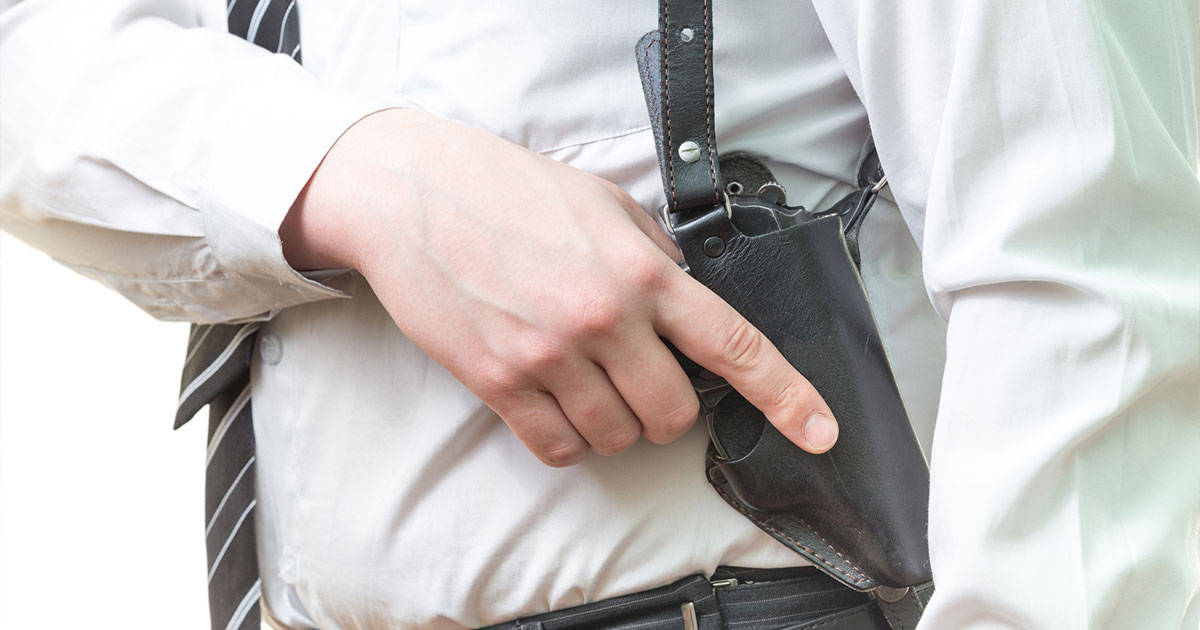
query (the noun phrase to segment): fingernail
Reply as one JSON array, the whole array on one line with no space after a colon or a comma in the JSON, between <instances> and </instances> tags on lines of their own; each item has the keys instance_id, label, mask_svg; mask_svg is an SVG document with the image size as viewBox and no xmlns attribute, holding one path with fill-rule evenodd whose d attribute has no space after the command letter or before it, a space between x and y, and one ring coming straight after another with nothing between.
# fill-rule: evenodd
<instances>
[{"instance_id":1,"label":"fingernail","mask_svg":"<svg viewBox=\"0 0 1200 630\"><path fill-rule=\"evenodd\" d=\"M803 433L806 440L811 446L819 451L824 452L833 446L837 439L839 430L836 422L828 416L822 413L814 413L804 422Z\"/></svg>"}]
</instances>

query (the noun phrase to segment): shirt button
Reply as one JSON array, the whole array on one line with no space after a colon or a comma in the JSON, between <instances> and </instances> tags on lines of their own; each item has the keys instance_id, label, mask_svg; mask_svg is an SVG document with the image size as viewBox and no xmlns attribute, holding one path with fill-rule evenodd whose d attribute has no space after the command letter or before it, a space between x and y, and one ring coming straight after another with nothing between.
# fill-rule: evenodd
<instances>
[{"instance_id":1,"label":"shirt button","mask_svg":"<svg viewBox=\"0 0 1200 630\"><path fill-rule=\"evenodd\" d=\"M279 559L278 572L279 577L287 584L294 584L296 580L296 564L290 548L285 546Z\"/></svg>"},{"instance_id":2,"label":"shirt button","mask_svg":"<svg viewBox=\"0 0 1200 630\"><path fill-rule=\"evenodd\" d=\"M259 343L260 354L264 362L270 365L275 365L280 362L282 355L282 344L278 337L272 333L268 333L261 337Z\"/></svg>"}]
</instances>

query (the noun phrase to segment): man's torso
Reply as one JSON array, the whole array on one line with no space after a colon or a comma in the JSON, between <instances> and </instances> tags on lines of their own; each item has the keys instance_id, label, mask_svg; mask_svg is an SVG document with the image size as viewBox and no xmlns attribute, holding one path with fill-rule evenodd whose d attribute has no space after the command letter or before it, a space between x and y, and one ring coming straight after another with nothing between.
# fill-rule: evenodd
<instances>
[{"instance_id":1,"label":"man's torso","mask_svg":"<svg viewBox=\"0 0 1200 630\"><path fill-rule=\"evenodd\" d=\"M402 335L359 276L345 275L327 281L355 297L290 308L264 327L275 351L256 354L253 375L258 464L260 555L266 604L288 626L444 628L479 625L657 586L686 574L711 571L717 564L774 567L804 563L722 502L705 482L702 462L707 436L702 425L668 447L643 442L616 457L591 456L576 468L550 469L538 462L491 411ZM664 202L634 56L636 39L657 25L656 3L631 0L595 3L481 3L464 0L376 2L301 2L304 63L322 79L350 91L429 111L488 131L616 182L651 212ZM848 190L868 131L866 117L808 3L773 1L751 5L717 2L714 11L718 143L723 151L748 150L767 155L794 203L824 206ZM883 202L864 227L864 277L918 435L927 448L937 398L942 332L921 288L919 254L892 204Z\"/></svg>"}]
</instances>

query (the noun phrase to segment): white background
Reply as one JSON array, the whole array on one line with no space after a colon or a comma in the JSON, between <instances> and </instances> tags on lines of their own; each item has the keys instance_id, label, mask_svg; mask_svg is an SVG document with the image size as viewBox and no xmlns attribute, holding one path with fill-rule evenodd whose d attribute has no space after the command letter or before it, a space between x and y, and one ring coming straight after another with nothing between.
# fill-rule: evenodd
<instances>
[{"instance_id":1,"label":"white background","mask_svg":"<svg viewBox=\"0 0 1200 630\"><path fill-rule=\"evenodd\" d=\"M0 234L0 628L7 630L78 628L168 628L186 630L208 628L203 527L204 414L177 432L171 429L188 324L157 322L112 291L61 266L7 234Z\"/></svg>"}]
</instances>

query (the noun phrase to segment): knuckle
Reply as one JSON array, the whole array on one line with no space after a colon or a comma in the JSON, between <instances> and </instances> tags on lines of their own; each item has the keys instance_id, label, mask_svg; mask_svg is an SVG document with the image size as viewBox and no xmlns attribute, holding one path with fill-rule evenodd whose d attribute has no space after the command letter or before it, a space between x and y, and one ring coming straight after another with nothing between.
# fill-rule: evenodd
<instances>
[{"instance_id":1,"label":"knuckle","mask_svg":"<svg viewBox=\"0 0 1200 630\"><path fill-rule=\"evenodd\" d=\"M558 468L570 466L581 460L587 451L586 447L577 442L564 440L551 443L535 452L536 456L549 466Z\"/></svg>"},{"instance_id":2,"label":"knuckle","mask_svg":"<svg viewBox=\"0 0 1200 630\"><path fill-rule=\"evenodd\" d=\"M569 353L567 344L556 338L546 335L528 338L521 346L519 353L520 358L521 370L528 374L543 374L558 368L567 357Z\"/></svg>"},{"instance_id":3,"label":"knuckle","mask_svg":"<svg viewBox=\"0 0 1200 630\"><path fill-rule=\"evenodd\" d=\"M621 264L621 272L626 285L644 293L657 293L662 286L667 276L667 270L660 256L656 255L652 252L638 250L625 256Z\"/></svg>"},{"instance_id":4,"label":"knuckle","mask_svg":"<svg viewBox=\"0 0 1200 630\"><path fill-rule=\"evenodd\" d=\"M678 407L667 414L663 418L663 427L669 435L675 436L679 436L688 431L697 420L699 413L699 401L693 396L689 401Z\"/></svg>"},{"instance_id":5,"label":"knuckle","mask_svg":"<svg viewBox=\"0 0 1200 630\"><path fill-rule=\"evenodd\" d=\"M754 364L762 354L765 340L761 333L747 321L739 317L733 317L724 325L720 339L723 339L722 354L723 358L735 365L746 366Z\"/></svg>"},{"instance_id":6,"label":"knuckle","mask_svg":"<svg viewBox=\"0 0 1200 630\"><path fill-rule=\"evenodd\" d=\"M768 401L773 410L780 412L782 418L790 418L798 415L790 412L799 411L812 405L807 390L794 380L790 379L775 389Z\"/></svg>"},{"instance_id":7,"label":"knuckle","mask_svg":"<svg viewBox=\"0 0 1200 630\"><path fill-rule=\"evenodd\" d=\"M656 443L663 444L670 443L682 436L695 424L699 414L699 401L693 397L690 401L674 408L658 417L653 424L652 431L648 432L647 438Z\"/></svg>"},{"instance_id":8,"label":"knuckle","mask_svg":"<svg viewBox=\"0 0 1200 630\"><path fill-rule=\"evenodd\" d=\"M614 296L597 291L581 301L572 310L571 318L573 322L572 331L579 338L607 337L616 331L624 317L624 308Z\"/></svg>"},{"instance_id":9,"label":"knuckle","mask_svg":"<svg viewBox=\"0 0 1200 630\"><path fill-rule=\"evenodd\" d=\"M592 427L596 426L602 422L607 414L606 406L597 401L588 401L580 404L572 416L573 423L587 427Z\"/></svg>"},{"instance_id":10,"label":"knuckle","mask_svg":"<svg viewBox=\"0 0 1200 630\"><path fill-rule=\"evenodd\" d=\"M608 432L597 444L593 445L594 450L599 454L607 456L617 454L624 451L634 445L640 436L638 431L630 429L621 429Z\"/></svg>"},{"instance_id":11,"label":"knuckle","mask_svg":"<svg viewBox=\"0 0 1200 630\"><path fill-rule=\"evenodd\" d=\"M475 389L480 398L489 404L510 398L517 390L521 389L524 382L519 375L518 371L505 364L497 362L483 363L478 369L475 378Z\"/></svg>"}]
</instances>

